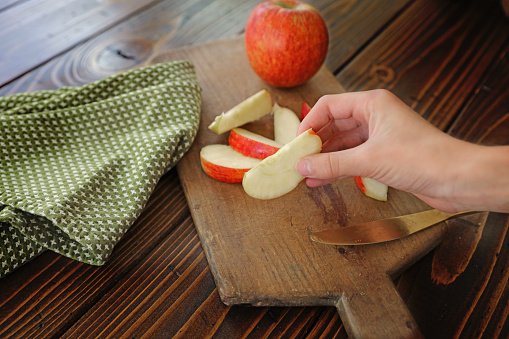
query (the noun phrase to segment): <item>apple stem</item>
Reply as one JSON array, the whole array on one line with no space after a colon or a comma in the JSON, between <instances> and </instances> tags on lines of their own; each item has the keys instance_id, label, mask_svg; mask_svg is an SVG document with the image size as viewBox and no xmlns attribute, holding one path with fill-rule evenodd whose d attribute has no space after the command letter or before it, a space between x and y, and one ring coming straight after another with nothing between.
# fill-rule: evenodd
<instances>
[{"instance_id":1,"label":"apple stem","mask_svg":"<svg viewBox=\"0 0 509 339\"><path fill-rule=\"evenodd\" d=\"M287 1L281 0L283 1L275 1L274 4L276 4L276 5L286 9L294 9L296 7L296 3L292 1Z\"/></svg>"}]
</instances>

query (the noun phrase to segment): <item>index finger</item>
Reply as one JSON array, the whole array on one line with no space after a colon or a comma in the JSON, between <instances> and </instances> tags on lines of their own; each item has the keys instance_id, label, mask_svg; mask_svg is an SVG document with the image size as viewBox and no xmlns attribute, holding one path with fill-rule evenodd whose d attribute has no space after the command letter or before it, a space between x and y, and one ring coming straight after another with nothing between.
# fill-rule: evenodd
<instances>
[{"instance_id":1,"label":"index finger","mask_svg":"<svg viewBox=\"0 0 509 339\"><path fill-rule=\"evenodd\" d=\"M311 128L316 132L334 120L348 119L353 117L357 120L366 120L364 115L362 114L365 109L364 104L366 101L366 94L363 92L353 92L349 93L345 93L332 95L326 95L320 98L301 123L297 133L298 135Z\"/></svg>"}]
</instances>

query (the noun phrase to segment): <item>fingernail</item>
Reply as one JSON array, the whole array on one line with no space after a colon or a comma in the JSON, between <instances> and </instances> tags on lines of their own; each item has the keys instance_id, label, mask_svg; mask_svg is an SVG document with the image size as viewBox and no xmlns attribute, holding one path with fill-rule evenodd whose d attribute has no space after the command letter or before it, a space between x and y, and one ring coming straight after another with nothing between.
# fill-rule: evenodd
<instances>
[{"instance_id":1,"label":"fingernail","mask_svg":"<svg viewBox=\"0 0 509 339\"><path fill-rule=\"evenodd\" d=\"M306 159L301 159L297 164L296 168L298 173L303 176L308 176L311 174L310 165L309 161Z\"/></svg>"}]
</instances>

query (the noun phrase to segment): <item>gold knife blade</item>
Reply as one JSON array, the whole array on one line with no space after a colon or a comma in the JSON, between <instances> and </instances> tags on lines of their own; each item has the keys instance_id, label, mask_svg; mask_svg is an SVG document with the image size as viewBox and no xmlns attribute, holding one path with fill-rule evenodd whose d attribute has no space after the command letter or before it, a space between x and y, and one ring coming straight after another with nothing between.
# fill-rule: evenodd
<instances>
[{"instance_id":1,"label":"gold knife blade","mask_svg":"<svg viewBox=\"0 0 509 339\"><path fill-rule=\"evenodd\" d=\"M316 242L334 245L357 245L379 243L399 239L446 220L479 212L473 211L468 211L456 213L447 213L434 209L426 211L380 220L334 229L326 230L314 233L310 235L311 239Z\"/></svg>"}]
</instances>

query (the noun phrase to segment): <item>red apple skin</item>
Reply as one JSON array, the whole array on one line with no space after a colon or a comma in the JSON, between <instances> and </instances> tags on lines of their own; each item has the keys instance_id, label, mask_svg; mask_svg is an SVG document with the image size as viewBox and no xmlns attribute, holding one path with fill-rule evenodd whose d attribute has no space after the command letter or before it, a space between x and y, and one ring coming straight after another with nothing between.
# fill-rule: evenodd
<instances>
[{"instance_id":1,"label":"red apple skin","mask_svg":"<svg viewBox=\"0 0 509 339\"><path fill-rule=\"evenodd\" d=\"M280 149L277 147L261 143L255 140L250 139L243 136L235 132L235 130L231 130L228 142L231 147L236 151L242 154L242 155L259 159L264 159L269 156L277 152Z\"/></svg>"},{"instance_id":2,"label":"red apple skin","mask_svg":"<svg viewBox=\"0 0 509 339\"><path fill-rule=\"evenodd\" d=\"M366 194L366 188L363 182L361 177L359 176L355 176L355 181L360 190L365 194Z\"/></svg>"},{"instance_id":3,"label":"red apple skin","mask_svg":"<svg viewBox=\"0 0 509 339\"><path fill-rule=\"evenodd\" d=\"M294 87L302 84L315 75L323 63L327 54L329 38L327 26L321 14L312 6L301 1L293 0L269 0L258 4L251 13L248 19L245 30L245 44L247 56L250 64L255 73L266 82L276 87Z\"/></svg>"},{"instance_id":4,"label":"red apple skin","mask_svg":"<svg viewBox=\"0 0 509 339\"><path fill-rule=\"evenodd\" d=\"M301 121L304 120L304 119L310 111L311 109L311 107L305 102L302 103L301 112Z\"/></svg>"},{"instance_id":5,"label":"red apple skin","mask_svg":"<svg viewBox=\"0 0 509 339\"><path fill-rule=\"evenodd\" d=\"M251 168L241 169L236 169L217 165L206 160L200 157L202 168L207 175L216 180L228 183L241 183L245 173Z\"/></svg>"}]
</instances>

